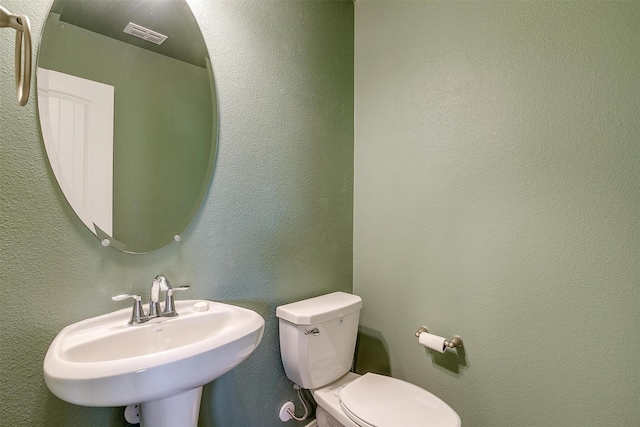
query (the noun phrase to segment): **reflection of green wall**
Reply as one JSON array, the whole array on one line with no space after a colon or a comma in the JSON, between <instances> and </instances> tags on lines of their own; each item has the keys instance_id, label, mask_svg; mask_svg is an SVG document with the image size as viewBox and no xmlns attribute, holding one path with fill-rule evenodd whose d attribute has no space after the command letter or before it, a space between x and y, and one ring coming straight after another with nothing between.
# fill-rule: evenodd
<instances>
[{"instance_id":1,"label":"reflection of green wall","mask_svg":"<svg viewBox=\"0 0 640 427\"><path fill-rule=\"evenodd\" d=\"M208 168L212 162L216 147L212 145L212 104L207 70L118 41L60 21L57 14L50 14L39 55L39 66L115 86L114 177L114 239L125 243L127 251L142 252L165 245L186 228L203 193L209 182Z\"/></svg>"}]
</instances>

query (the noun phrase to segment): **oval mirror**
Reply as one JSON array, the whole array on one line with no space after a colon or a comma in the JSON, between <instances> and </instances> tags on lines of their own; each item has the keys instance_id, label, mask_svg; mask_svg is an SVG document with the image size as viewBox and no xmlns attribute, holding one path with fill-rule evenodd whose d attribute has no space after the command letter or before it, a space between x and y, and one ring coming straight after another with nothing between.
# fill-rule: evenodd
<instances>
[{"instance_id":1,"label":"oval mirror","mask_svg":"<svg viewBox=\"0 0 640 427\"><path fill-rule=\"evenodd\" d=\"M37 74L38 111L44 147L55 178L71 207L86 226L105 243L130 253L145 253L162 247L179 238L199 209L210 183L217 146L217 107L212 69L205 43L194 16L184 0L130 0L126 1L72 0L54 0L43 31L38 57Z\"/></svg>"}]
</instances>

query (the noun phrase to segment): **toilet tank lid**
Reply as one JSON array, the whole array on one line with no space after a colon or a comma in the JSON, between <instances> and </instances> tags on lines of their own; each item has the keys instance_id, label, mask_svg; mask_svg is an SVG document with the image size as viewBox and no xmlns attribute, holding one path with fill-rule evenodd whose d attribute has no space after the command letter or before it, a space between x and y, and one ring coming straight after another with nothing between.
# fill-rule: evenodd
<instances>
[{"instance_id":1,"label":"toilet tank lid","mask_svg":"<svg viewBox=\"0 0 640 427\"><path fill-rule=\"evenodd\" d=\"M298 325L307 325L320 323L347 315L361 309L362 307L362 301L359 296L339 291L328 294L280 306L276 310L276 316L291 323Z\"/></svg>"}]
</instances>

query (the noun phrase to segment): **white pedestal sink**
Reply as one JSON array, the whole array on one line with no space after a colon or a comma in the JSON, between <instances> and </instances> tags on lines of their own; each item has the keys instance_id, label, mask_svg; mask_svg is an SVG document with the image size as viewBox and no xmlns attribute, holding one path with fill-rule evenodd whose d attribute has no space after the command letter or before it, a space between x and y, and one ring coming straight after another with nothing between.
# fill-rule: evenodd
<instances>
[{"instance_id":1,"label":"white pedestal sink","mask_svg":"<svg viewBox=\"0 0 640 427\"><path fill-rule=\"evenodd\" d=\"M185 300L174 303L179 316L172 318L158 318L141 325L131 326L127 324L131 315L131 309L124 309L75 323L63 329L52 342L44 360L44 377L48 388L61 399L77 405L106 407L140 404L141 427L180 427L197 426L202 386L234 368L253 352L261 340L264 329L264 320L259 314L247 309L217 302L197 300Z\"/></svg>"}]
</instances>

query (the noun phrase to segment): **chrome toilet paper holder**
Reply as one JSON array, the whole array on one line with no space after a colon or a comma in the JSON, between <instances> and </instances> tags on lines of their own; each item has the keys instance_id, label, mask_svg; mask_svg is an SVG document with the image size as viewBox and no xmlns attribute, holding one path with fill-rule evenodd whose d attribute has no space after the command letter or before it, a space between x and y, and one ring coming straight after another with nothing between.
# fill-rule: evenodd
<instances>
[{"instance_id":1,"label":"chrome toilet paper holder","mask_svg":"<svg viewBox=\"0 0 640 427\"><path fill-rule=\"evenodd\" d=\"M463 347L463 341L461 337L457 335L454 335L451 339L447 340L445 340L445 343L446 347L451 348L456 348ZM421 333L430 333L427 327L426 326L422 326L416 331L415 335L418 339L419 338Z\"/></svg>"}]
</instances>

